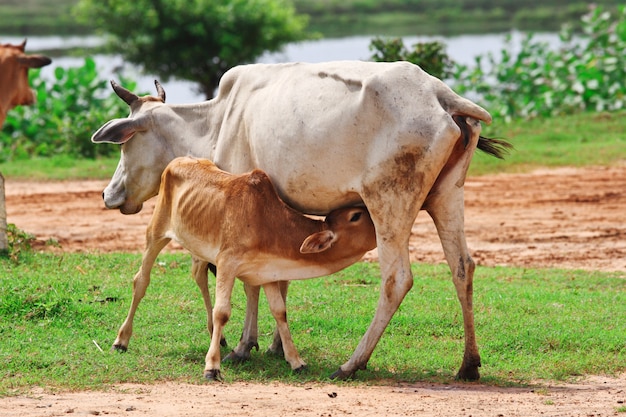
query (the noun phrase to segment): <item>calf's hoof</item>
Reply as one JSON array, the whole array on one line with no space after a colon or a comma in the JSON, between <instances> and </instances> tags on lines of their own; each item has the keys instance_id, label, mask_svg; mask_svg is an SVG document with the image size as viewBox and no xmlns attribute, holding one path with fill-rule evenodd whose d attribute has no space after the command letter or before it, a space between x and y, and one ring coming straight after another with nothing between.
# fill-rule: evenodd
<instances>
[{"instance_id":1,"label":"calf's hoof","mask_svg":"<svg viewBox=\"0 0 626 417\"><path fill-rule=\"evenodd\" d=\"M206 380L219 382L223 381L220 370L218 369L213 369L205 371L204 376Z\"/></svg>"},{"instance_id":2,"label":"calf's hoof","mask_svg":"<svg viewBox=\"0 0 626 417\"><path fill-rule=\"evenodd\" d=\"M293 369L293 372L297 374L300 374L306 371L307 369L307 365L305 364L299 367L300 368Z\"/></svg>"},{"instance_id":3,"label":"calf's hoof","mask_svg":"<svg viewBox=\"0 0 626 417\"><path fill-rule=\"evenodd\" d=\"M111 351L115 351L123 353L127 351L127 347L120 344L115 344L111 347Z\"/></svg>"},{"instance_id":4,"label":"calf's hoof","mask_svg":"<svg viewBox=\"0 0 626 417\"><path fill-rule=\"evenodd\" d=\"M220 343L221 346L223 347L227 347L227 342L225 338L221 338Z\"/></svg>"}]
</instances>

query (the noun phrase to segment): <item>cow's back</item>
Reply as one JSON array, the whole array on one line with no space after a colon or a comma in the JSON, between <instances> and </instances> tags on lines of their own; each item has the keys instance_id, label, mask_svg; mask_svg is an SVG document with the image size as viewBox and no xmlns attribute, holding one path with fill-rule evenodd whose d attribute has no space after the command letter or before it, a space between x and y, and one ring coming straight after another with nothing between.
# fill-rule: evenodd
<instances>
[{"instance_id":1,"label":"cow's back","mask_svg":"<svg viewBox=\"0 0 626 417\"><path fill-rule=\"evenodd\" d=\"M255 168L263 169L272 178L279 193L288 204L305 212L324 214L337 207L360 204L363 175L402 153L422 154L441 136L458 135L460 131L449 113L458 101L466 103L439 80L429 75L416 66L407 62L383 63L339 61L330 63L310 64L297 63L268 65L258 64L237 67L225 74L216 100L225 109L213 160L222 168L231 172L243 172Z\"/></svg>"}]
</instances>

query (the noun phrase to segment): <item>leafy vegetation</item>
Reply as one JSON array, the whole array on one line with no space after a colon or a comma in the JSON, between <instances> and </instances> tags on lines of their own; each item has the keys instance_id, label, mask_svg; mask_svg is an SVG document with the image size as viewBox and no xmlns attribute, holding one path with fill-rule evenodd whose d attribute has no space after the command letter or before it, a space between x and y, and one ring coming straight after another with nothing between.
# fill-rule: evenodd
<instances>
[{"instance_id":1,"label":"leafy vegetation","mask_svg":"<svg viewBox=\"0 0 626 417\"><path fill-rule=\"evenodd\" d=\"M126 314L131 298L132 277L141 263L139 254L115 254L99 255L69 254L57 255L37 253L27 262L18 264L0 259L0 359L5 365L0 371L0 396L36 386L77 389L95 387L117 382L147 382L171 380L201 383L204 358L209 342L202 299L190 275L190 258L183 254L161 254L149 289L139 309L128 353L120 354L108 351ZM477 268L475 302L477 333L483 361L482 374L484 383L500 385L526 383L536 379L563 380L585 374L618 374L626 370L626 345L622 334L626 324L626 280L618 274L555 270L535 271L517 268ZM280 379L287 382L324 380L348 357L369 324L378 298L380 282L378 264L359 263L329 278L295 282L290 288L289 303L290 323L296 345L309 366L304 374L293 374L285 360L261 353L270 344L274 324L263 296L260 308L260 352L252 351L252 360L242 365L224 364L224 375L228 381ZM459 366L463 349L462 318L447 266L414 265L415 285L392 320L370 360L368 370L359 372L357 381L378 381L392 378L397 381L450 381ZM235 286L232 319L226 327L226 337L231 346L239 339L246 303L241 285Z\"/></svg>"},{"instance_id":2,"label":"leafy vegetation","mask_svg":"<svg viewBox=\"0 0 626 417\"><path fill-rule=\"evenodd\" d=\"M535 41L533 34L529 34L522 43L519 53L514 53L511 36L507 36L507 43L498 56L492 53L476 57L476 65L472 67L454 63L447 55L442 44L438 42L418 43L408 50L400 38L390 39L374 38L369 46L374 52L372 59L378 61L406 60L421 66L433 75L448 80L459 93L473 98L488 108L494 117L510 121L515 118L549 117L588 111L602 112L620 110L626 107L626 56L623 52L626 48L626 5L613 14L597 6L581 18L582 35L575 36L571 26L563 26L561 33L562 47L557 50L552 49L547 43Z\"/></svg>"},{"instance_id":3,"label":"leafy vegetation","mask_svg":"<svg viewBox=\"0 0 626 417\"><path fill-rule=\"evenodd\" d=\"M305 31L307 21L306 16L296 14L291 2L287 0L206 0L182 1L142 0L127 2L96 0L80 0L75 8L76 16L85 23L89 22L96 29L108 35L109 44L128 61L149 69L166 82L171 76L195 82L208 99L212 98L221 77L229 69L239 64L252 63L266 52L276 52L288 43L306 39L310 36Z\"/></svg>"},{"instance_id":4,"label":"leafy vegetation","mask_svg":"<svg viewBox=\"0 0 626 417\"><path fill-rule=\"evenodd\" d=\"M567 43L557 51L540 42L534 41L532 34L526 38L518 54L513 54L511 45L501 49L499 58L491 54L486 57L479 56L473 68L459 66L455 72L453 84L460 93L468 95L478 95L493 115L507 119L570 114L585 111L609 111L623 109L626 104L626 56L623 52L626 48L626 7L620 7L618 12L613 14L600 8L595 8L581 19L584 36L575 37L570 27L564 27L560 37Z\"/></svg>"},{"instance_id":5,"label":"leafy vegetation","mask_svg":"<svg viewBox=\"0 0 626 417\"><path fill-rule=\"evenodd\" d=\"M113 118L127 116L129 107L115 95L106 81L99 78L93 58L86 58L83 67L65 68L59 67L55 68L55 81L51 83L40 77L40 70L29 70L29 83L36 93L37 101L33 106L19 106L10 111L0 134L0 161L13 160L22 160L34 157L62 155L85 158L117 154L117 148L109 146L93 146L89 139L93 133L104 123ZM120 75L123 84L132 90L136 83Z\"/></svg>"}]
</instances>

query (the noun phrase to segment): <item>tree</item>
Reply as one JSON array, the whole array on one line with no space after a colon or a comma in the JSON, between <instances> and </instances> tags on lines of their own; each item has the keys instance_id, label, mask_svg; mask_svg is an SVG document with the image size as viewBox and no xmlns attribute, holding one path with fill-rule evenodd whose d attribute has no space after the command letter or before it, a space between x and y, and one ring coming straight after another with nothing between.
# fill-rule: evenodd
<instances>
[{"instance_id":1,"label":"tree","mask_svg":"<svg viewBox=\"0 0 626 417\"><path fill-rule=\"evenodd\" d=\"M385 39L378 37L371 40L369 48L373 53L371 60L378 62L403 61L408 61L420 66L423 70L436 77L442 79L449 78L452 74L451 68L454 66L454 62L450 59L445 51L445 45L437 41L421 43L417 43L412 46L412 50L407 49L404 44L402 38L397 38Z\"/></svg>"},{"instance_id":2,"label":"tree","mask_svg":"<svg viewBox=\"0 0 626 417\"><path fill-rule=\"evenodd\" d=\"M305 31L308 16L297 15L291 0L80 0L74 9L76 17L100 31L111 35L109 45L115 53L119 53L127 60L160 77L166 81L172 77L198 82L201 91L208 99L212 97L223 74L230 68L239 64L252 63L264 53L279 51L285 44L306 39L310 37Z\"/></svg>"}]
</instances>

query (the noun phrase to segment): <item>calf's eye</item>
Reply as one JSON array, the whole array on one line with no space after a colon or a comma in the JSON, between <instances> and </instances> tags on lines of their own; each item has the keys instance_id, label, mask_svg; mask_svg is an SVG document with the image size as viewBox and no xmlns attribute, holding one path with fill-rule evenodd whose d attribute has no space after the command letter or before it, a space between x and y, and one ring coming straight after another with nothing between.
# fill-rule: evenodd
<instances>
[{"instance_id":1,"label":"calf's eye","mask_svg":"<svg viewBox=\"0 0 626 417\"><path fill-rule=\"evenodd\" d=\"M362 214L362 212L358 212L353 214L350 220L350 222L355 222L359 220Z\"/></svg>"}]
</instances>

